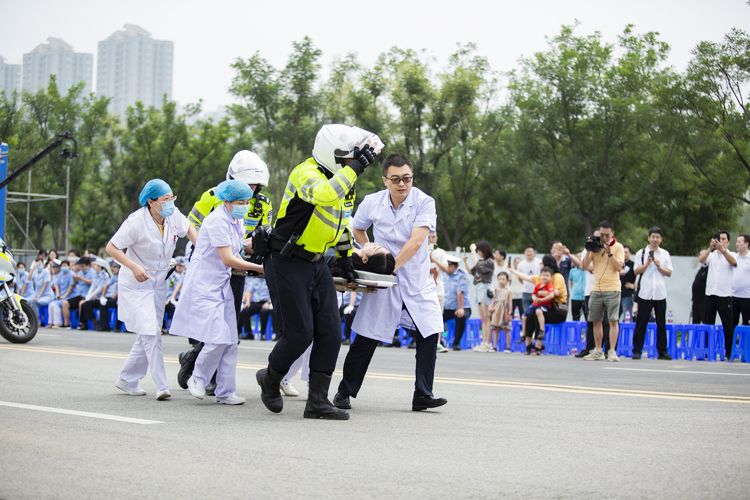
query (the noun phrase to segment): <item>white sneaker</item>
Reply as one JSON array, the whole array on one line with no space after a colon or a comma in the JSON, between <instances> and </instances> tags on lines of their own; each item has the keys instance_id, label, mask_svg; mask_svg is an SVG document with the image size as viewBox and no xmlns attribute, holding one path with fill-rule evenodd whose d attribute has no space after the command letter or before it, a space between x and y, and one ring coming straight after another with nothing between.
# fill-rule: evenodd
<instances>
[{"instance_id":1,"label":"white sneaker","mask_svg":"<svg viewBox=\"0 0 750 500\"><path fill-rule=\"evenodd\" d=\"M171 394L169 390L165 388L165 390L158 391L156 395L156 400L159 401L163 401L168 399L171 398Z\"/></svg>"},{"instance_id":2,"label":"white sneaker","mask_svg":"<svg viewBox=\"0 0 750 500\"><path fill-rule=\"evenodd\" d=\"M247 399L240 397L235 394L231 394L223 397L216 397L215 403L219 404L236 405L241 405L245 403Z\"/></svg>"},{"instance_id":3,"label":"white sneaker","mask_svg":"<svg viewBox=\"0 0 750 500\"><path fill-rule=\"evenodd\" d=\"M603 351L599 349L595 349L592 351L587 355L582 358L583 360L594 361L604 360L605 358Z\"/></svg>"},{"instance_id":4,"label":"white sneaker","mask_svg":"<svg viewBox=\"0 0 750 500\"><path fill-rule=\"evenodd\" d=\"M293 385L291 381L283 378L280 384L280 389L283 391L284 395L291 397L295 397L299 396L299 392Z\"/></svg>"},{"instance_id":5,"label":"white sneaker","mask_svg":"<svg viewBox=\"0 0 750 500\"><path fill-rule=\"evenodd\" d=\"M141 396L146 395L146 391L144 390L138 385L134 387L128 385L126 381L122 379L118 379L115 384L115 387L128 394L132 396Z\"/></svg>"},{"instance_id":6,"label":"white sneaker","mask_svg":"<svg viewBox=\"0 0 750 500\"><path fill-rule=\"evenodd\" d=\"M608 355L608 361L613 362L619 362L620 359L615 350L609 350Z\"/></svg>"},{"instance_id":7,"label":"white sneaker","mask_svg":"<svg viewBox=\"0 0 750 500\"><path fill-rule=\"evenodd\" d=\"M188 389L192 396L198 399L202 400L206 396L205 386L196 380L192 375L188 380L187 385L188 385Z\"/></svg>"},{"instance_id":8,"label":"white sneaker","mask_svg":"<svg viewBox=\"0 0 750 500\"><path fill-rule=\"evenodd\" d=\"M438 342L437 347L437 352L440 353L448 352L448 350L442 343Z\"/></svg>"},{"instance_id":9,"label":"white sneaker","mask_svg":"<svg viewBox=\"0 0 750 500\"><path fill-rule=\"evenodd\" d=\"M506 353L511 353L511 350L509 348L505 348L503 352Z\"/></svg>"}]
</instances>

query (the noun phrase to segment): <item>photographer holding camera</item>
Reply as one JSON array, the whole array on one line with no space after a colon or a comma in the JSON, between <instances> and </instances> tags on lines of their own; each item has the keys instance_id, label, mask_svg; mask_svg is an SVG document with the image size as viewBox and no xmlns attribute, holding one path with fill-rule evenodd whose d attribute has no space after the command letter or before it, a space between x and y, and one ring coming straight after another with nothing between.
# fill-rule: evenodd
<instances>
[{"instance_id":1,"label":"photographer holding camera","mask_svg":"<svg viewBox=\"0 0 750 500\"><path fill-rule=\"evenodd\" d=\"M701 265L708 268L705 295L705 310L703 320L703 324L714 324L717 311L724 330L725 341L726 359L730 359L733 338L732 295L732 281L733 271L737 264L736 255L729 250L730 240L730 235L728 231L722 230L712 237L709 247L700 253L699 258Z\"/></svg>"},{"instance_id":2,"label":"photographer holding camera","mask_svg":"<svg viewBox=\"0 0 750 500\"><path fill-rule=\"evenodd\" d=\"M620 273L624 266L624 247L615 239L613 224L607 221L599 222L600 237L592 236L588 238L585 244L587 252L583 262L583 268L587 269L591 263L593 265L594 285L589 301L589 319L593 324L595 348L582 359L594 361L606 359L602 350L603 332L603 322L605 313L610 327L609 336L610 341L608 357L609 361L619 361L616 351L617 340L619 332L619 314L621 286Z\"/></svg>"},{"instance_id":3,"label":"photographer holding camera","mask_svg":"<svg viewBox=\"0 0 750 500\"><path fill-rule=\"evenodd\" d=\"M671 277L673 271L670 253L660 247L662 240L662 232L660 228L655 226L650 228L648 234L649 245L636 253L634 273L639 276L636 288L636 300L638 304L632 359L636 360L640 359L648 322L653 309L657 327L657 343L658 359L667 360L672 359L667 352L666 321L666 300L667 294L665 278Z\"/></svg>"}]
</instances>

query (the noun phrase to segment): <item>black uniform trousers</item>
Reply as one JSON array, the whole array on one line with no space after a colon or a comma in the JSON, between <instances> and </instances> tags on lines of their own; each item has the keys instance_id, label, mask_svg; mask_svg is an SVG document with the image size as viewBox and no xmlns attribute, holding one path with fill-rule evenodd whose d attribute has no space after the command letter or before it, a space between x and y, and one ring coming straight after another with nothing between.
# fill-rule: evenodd
<instances>
[{"instance_id":1,"label":"black uniform trousers","mask_svg":"<svg viewBox=\"0 0 750 500\"><path fill-rule=\"evenodd\" d=\"M245 330L245 334L249 337L253 337L251 320L252 316L259 314L261 324L259 337L260 339L265 338L269 317L271 317L272 310L263 308L266 302L264 301L257 302L251 302L248 307L242 309L239 314L238 327L238 335L244 326Z\"/></svg>"},{"instance_id":2,"label":"black uniform trousers","mask_svg":"<svg viewBox=\"0 0 750 500\"><path fill-rule=\"evenodd\" d=\"M741 325L750 325L750 298L733 297L732 300L733 324L735 327ZM740 315L742 315L742 320L740 323Z\"/></svg>"},{"instance_id":3,"label":"black uniform trousers","mask_svg":"<svg viewBox=\"0 0 750 500\"><path fill-rule=\"evenodd\" d=\"M658 300L647 300L636 297L638 307L633 342L633 353L641 353L643 346L649 320L653 309L657 329L656 336L657 346L657 351L659 356L667 355L666 318L666 312L667 306L666 299Z\"/></svg>"},{"instance_id":4,"label":"black uniform trousers","mask_svg":"<svg viewBox=\"0 0 750 500\"><path fill-rule=\"evenodd\" d=\"M94 310L99 303L99 299L94 299L90 300L81 302L80 307L80 324L79 328L88 329L87 322L90 321L95 322L95 317Z\"/></svg>"},{"instance_id":5,"label":"black uniform trousers","mask_svg":"<svg viewBox=\"0 0 750 500\"><path fill-rule=\"evenodd\" d=\"M309 367L311 372L321 372L331 375L334 370L341 344L340 321L336 291L330 269L323 258L313 263L294 256L285 257L274 251L264 260L264 268L275 313L274 318L278 324L274 327L280 337L269 356L269 366L278 373L286 374L294 361L299 358L312 342Z\"/></svg>"},{"instance_id":6,"label":"black uniform trousers","mask_svg":"<svg viewBox=\"0 0 750 500\"><path fill-rule=\"evenodd\" d=\"M380 341L371 339L358 334L350 347L343 366L343 378L337 391L342 395L356 398L361 387L373 355ZM422 396L434 397L432 392L436 359L438 332L425 338L417 330L411 333L416 343L416 350L415 357L416 361L414 398Z\"/></svg>"},{"instance_id":7,"label":"black uniform trousers","mask_svg":"<svg viewBox=\"0 0 750 500\"><path fill-rule=\"evenodd\" d=\"M732 344L734 337L734 329L732 307L732 301L731 297L723 297L712 295L707 295L705 301L705 305L703 321L704 324L714 324L717 311L718 313L724 330L725 344L725 352L728 360L731 354Z\"/></svg>"},{"instance_id":8,"label":"black uniform trousers","mask_svg":"<svg viewBox=\"0 0 750 500\"><path fill-rule=\"evenodd\" d=\"M96 307L99 309L99 320L96 325L96 329L99 331L110 331L109 318L109 308L117 307L117 298L107 298L106 304L102 306L99 302ZM115 322L115 330L119 330L121 323L118 319Z\"/></svg>"},{"instance_id":9,"label":"black uniform trousers","mask_svg":"<svg viewBox=\"0 0 750 500\"><path fill-rule=\"evenodd\" d=\"M342 304L339 309L340 315L344 323L344 340L351 340L352 326L354 318L358 309L356 305L350 314L345 314L344 309L349 305L344 305Z\"/></svg>"},{"instance_id":10,"label":"black uniform trousers","mask_svg":"<svg viewBox=\"0 0 750 500\"><path fill-rule=\"evenodd\" d=\"M464 307L464 315L461 319L454 314L456 310L444 309L443 312L443 321L446 322L452 319L455 319L455 332L453 344L453 347L459 347L466 328L466 322L471 316L471 307Z\"/></svg>"}]
</instances>

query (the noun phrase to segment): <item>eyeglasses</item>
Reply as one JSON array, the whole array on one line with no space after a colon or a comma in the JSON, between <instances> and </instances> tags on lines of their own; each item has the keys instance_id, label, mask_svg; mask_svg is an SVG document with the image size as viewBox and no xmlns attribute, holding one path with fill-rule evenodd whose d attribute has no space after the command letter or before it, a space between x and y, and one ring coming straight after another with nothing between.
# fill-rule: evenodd
<instances>
[{"instance_id":1,"label":"eyeglasses","mask_svg":"<svg viewBox=\"0 0 750 500\"><path fill-rule=\"evenodd\" d=\"M177 196L173 195L169 195L164 198L159 200L161 203L168 202L176 201L177 200Z\"/></svg>"},{"instance_id":2,"label":"eyeglasses","mask_svg":"<svg viewBox=\"0 0 750 500\"><path fill-rule=\"evenodd\" d=\"M407 185L411 183L413 180L413 176L409 175L405 175L403 176L399 176L385 177L393 184L398 185L402 182Z\"/></svg>"}]
</instances>

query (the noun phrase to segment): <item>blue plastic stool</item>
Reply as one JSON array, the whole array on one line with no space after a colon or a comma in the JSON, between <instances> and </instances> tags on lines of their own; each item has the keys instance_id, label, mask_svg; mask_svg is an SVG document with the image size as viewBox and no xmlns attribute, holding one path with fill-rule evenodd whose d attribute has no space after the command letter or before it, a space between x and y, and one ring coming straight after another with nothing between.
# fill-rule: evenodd
<instances>
[{"instance_id":1,"label":"blue plastic stool","mask_svg":"<svg viewBox=\"0 0 750 500\"><path fill-rule=\"evenodd\" d=\"M691 359L712 361L716 362L716 327L713 325L686 325L686 329L690 335Z\"/></svg>"},{"instance_id":2,"label":"blue plastic stool","mask_svg":"<svg viewBox=\"0 0 750 500\"><path fill-rule=\"evenodd\" d=\"M629 323L619 323L619 331L616 350L619 356L632 357L633 352L635 324L631 322Z\"/></svg>"},{"instance_id":3,"label":"blue plastic stool","mask_svg":"<svg viewBox=\"0 0 750 500\"><path fill-rule=\"evenodd\" d=\"M481 343L481 321L478 319L467 319L465 333L462 339L461 344L462 349L470 349Z\"/></svg>"},{"instance_id":4,"label":"blue plastic stool","mask_svg":"<svg viewBox=\"0 0 750 500\"><path fill-rule=\"evenodd\" d=\"M750 326L741 325L734 328L734 342L730 360L739 359L743 362L747 363L750 362Z\"/></svg>"},{"instance_id":5,"label":"blue plastic stool","mask_svg":"<svg viewBox=\"0 0 750 500\"><path fill-rule=\"evenodd\" d=\"M723 362L726 358L726 350L725 345L724 330L722 325L717 325L716 330L715 342L716 356Z\"/></svg>"},{"instance_id":6,"label":"blue plastic stool","mask_svg":"<svg viewBox=\"0 0 750 500\"><path fill-rule=\"evenodd\" d=\"M521 336L522 324L520 320L513 320L511 323L511 352L525 352L525 346L522 341Z\"/></svg>"},{"instance_id":7,"label":"blue plastic stool","mask_svg":"<svg viewBox=\"0 0 750 500\"><path fill-rule=\"evenodd\" d=\"M586 325L586 322L567 322L563 324L563 332L560 347L561 350L560 355L566 355L572 353L573 349L579 352L584 349L585 343L585 338L584 334Z\"/></svg>"},{"instance_id":8,"label":"blue plastic stool","mask_svg":"<svg viewBox=\"0 0 750 500\"><path fill-rule=\"evenodd\" d=\"M688 325L667 325L667 332L668 352L673 359L683 359L687 360L691 359L691 349L690 340L687 331Z\"/></svg>"},{"instance_id":9,"label":"blue plastic stool","mask_svg":"<svg viewBox=\"0 0 750 500\"><path fill-rule=\"evenodd\" d=\"M48 306L46 305L40 305L38 306L38 310L39 322L40 326L47 326L49 322L49 315Z\"/></svg>"},{"instance_id":10,"label":"blue plastic stool","mask_svg":"<svg viewBox=\"0 0 750 500\"><path fill-rule=\"evenodd\" d=\"M545 339L542 341L545 349L544 353L562 355L566 354L562 346L563 342L563 332L564 328L562 323L550 324L545 325Z\"/></svg>"},{"instance_id":11,"label":"blue plastic stool","mask_svg":"<svg viewBox=\"0 0 750 500\"><path fill-rule=\"evenodd\" d=\"M77 329L79 325L79 318L78 309L70 311L70 328L73 329Z\"/></svg>"}]
</instances>

